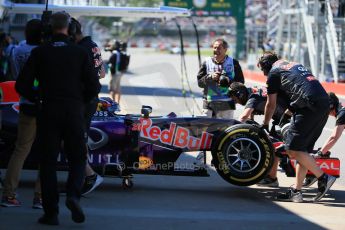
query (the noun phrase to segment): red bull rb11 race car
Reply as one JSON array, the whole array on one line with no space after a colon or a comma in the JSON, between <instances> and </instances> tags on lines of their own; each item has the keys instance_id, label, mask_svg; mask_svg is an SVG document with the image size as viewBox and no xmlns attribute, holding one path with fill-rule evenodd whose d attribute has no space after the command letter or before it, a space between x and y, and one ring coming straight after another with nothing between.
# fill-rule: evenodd
<instances>
[{"instance_id":1,"label":"red bull rb11 race car","mask_svg":"<svg viewBox=\"0 0 345 230\"><path fill-rule=\"evenodd\" d=\"M205 158L204 165L182 164L178 161L183 152L210 151L212 155L212 165L220 176L229 183L241 186L247 186L255 184L265 177L271 168L276 154L282 153L278 146L280 142L271 137L254 125L250 124L245 124L233 119L217 119L202 117L178 117L173 113L163 116L149 116L152 110L151 106L143 106L140 114L129 114L123 115L117 114L119 106L109 98L100 98L97 110L93 117L88 139L89 156L88 160L92 168L102 176L119 177L123 179L122 184L125 188L133 186L132 174L170 175L175 176L209 176ZM3 94L3 99L0 105L2 113L2 128L0 134L0 168L6 168L14 148L17 131L17 123L19 108L19 98L14 89L14 82L5 82L0 84ZM38 169L38 156L37 147L35 142L24 165L24 169ZM339 159L330 160L332 161L320 159L320 165L327 165L321 169L329 168L331 175L339 176ZM68 165L62 150L57 159L57 169L61 171L68 170ZM290 159L283 157L287 161L283 165L288 176L293 176L294 170L294 165Z\"/></svg>"}]
</instances>

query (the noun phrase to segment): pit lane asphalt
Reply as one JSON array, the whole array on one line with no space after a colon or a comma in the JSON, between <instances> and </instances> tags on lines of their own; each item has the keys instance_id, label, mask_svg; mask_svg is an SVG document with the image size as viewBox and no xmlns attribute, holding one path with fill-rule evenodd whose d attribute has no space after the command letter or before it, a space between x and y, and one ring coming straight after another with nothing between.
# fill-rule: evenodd
<instances>
[{"instance_id":1,"label":"pit lane asphalt","mask_svg":"<svg viewBox=\"0 0 345 230\"><path fill-rule=\"evenodd\" d=\"M86 214L86 222L82 224L74 224L70 218L70 214L64 205L65 196L60 199L60 228L83 229L295 229L344 229L345 223L345 188L342 180L338 180L328 195L319 203L311 203L307 202L302 204L279 202L274 199L277 192L282 191L294 183L294 178L287 178L279 172L280 189L260 188L256 186L242 187L230 185L219 177L214 170L210 169L211 178L155 176L134 175L134 188L130 190L123 190L120 185L122 180L114 178L106 178L102 185L94 192L81 200ZM154 115L166 114L173 111L179 115L189 115L184 99L181 95L181 82L179 76L179 57L174 55L157 54L150 51L145 54L140 51L132 51L130 74L123 76L123 96L121 105L124 112L131 113L139 113L142 104L153 105ZM18 192L19 198L23 203L21 208L0 208L0 229L56 229L59 227L41 226L36 223L37 218L41 215L43 211L30 209L36 172L30 171L24 171ZM188 75L195 95L200 95L200 90L196 85L197 58L187 56ZM191 164L196 153L192 153L181 156L180 163L187 162ZM312 189L305 190L304 199L310 198L316 194L315 185ZM196 106L192 104L192 99L187 99L188 106L198 114ZM62 184L66 178L66 172L59 172L59 180ZM335 123L333 118L327 124L327 128L331 129ZM344 146L344 136L336 147ZM333 151L336 156L340 157L344 155L339 151ZM234 116L238 116L243 108L239 107ZM104 86L102 95L106 95L107 86ZM103 79L102 83L107 84L110 79ZM328 131L323 138L321 144L329 133Z\"/></svg>"}]
</instances>

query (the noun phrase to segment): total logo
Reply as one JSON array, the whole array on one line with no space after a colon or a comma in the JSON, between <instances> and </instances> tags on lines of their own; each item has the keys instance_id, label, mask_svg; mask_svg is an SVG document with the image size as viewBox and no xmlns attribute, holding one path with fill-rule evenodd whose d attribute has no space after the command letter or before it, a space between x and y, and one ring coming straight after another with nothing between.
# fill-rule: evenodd
<instances>
[{"instance_id":1,"label":"total logo","mask_svg":"<svg viewBox=\"0 0 345 230\"><path fill-rule=\"evenodd\" d=\"M153 160L151 158L144 156L139 156L139 169L148 169L152 164L153 166Z\"/></svg>"},{"instance_id":2,"label":"total logo","mask_svg":"<svg viewBox=\"0 0 345 230\"><path fill-rule=\"evenodd\" d=\"M324 159L322 158L315 158L317 164L320 168L322 170L326 173L330 174L334 176L337 175L339 176L340 174L340 163L339 159L335 158ZM295 169L297 164L296 160L291 160L292 165Z\"/></svg>"},{"instance_id":3,"label":"total logo","mask_svg":"<svg viewBox=\"0 0 345 230\"><path fill-rule=\"evenodd\" d=\"M195 137L190 135L190 131L183 127L179 126L173 122L170 123L169 129L160 130L162 129L157 126L153 126L152 120L148 118L140 118L140 124L134 125L133 130L140 131L140 137L150 140L154 141L158 141L164 144L172 146L183 149L187 148L187 149L192 151L199 150L210 149L211 147L213 134L207 132L203 132L200 138Z\"/></svg>"}]
</instances>

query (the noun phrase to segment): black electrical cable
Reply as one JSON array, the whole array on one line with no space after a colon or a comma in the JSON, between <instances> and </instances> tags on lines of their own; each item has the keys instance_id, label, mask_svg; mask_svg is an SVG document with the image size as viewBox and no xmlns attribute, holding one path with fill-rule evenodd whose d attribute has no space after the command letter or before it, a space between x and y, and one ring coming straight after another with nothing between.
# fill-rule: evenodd
<instances>
[{"instance_id":1,"label":"black electrical cable","mask_svg":"<svg viewBox=\"0 0 345 230\"><path fill-rule=\"evenodd\" d=\"M186 107L191 115L193 115L193 112L188 105L187 101L186 92L184 85L184 78L185 76L183 62L183 52L184 54L183 40L181 28L179 24L175 18L174 20L178 29L180 41L180 45L181 49L180 51L181 59L180 58L181 62L180 64L181 70L180 68L181 76L182 94L184 98L185 107Z\"/></svg>"},{"instance_id":2,"label":"black electrical cable","mask_svg":"<svg viewBox=\"0 0 345 230\"><path fill-rule=\"evenodd\" d=\"M182 84L182 92L185 99L185 103L188 109L193 116L194 114L194 112L189 109L186 96L186 91L184 87L184 80L186 81L188 88L189 93L193 100L200 114L202 111L197 102L191 87L188 77L186 63L185 59L185 55L183 39L182 31L180 26L176 19L175 18L175 22L179 32L180 40L180 44L181 48L180 52L181 58L181 70L182 80L181 78Z\"/></svg>"},{"instance_id":3,"label":"black electrical cable","mask_svg":"<svg viewBox=\"0 0 345 230\"><path fill-rule=\"evenodd\" d=\"M199 35L196 24L195 23L192 16L190 18L194 29L195 31L196 39L197 47L198 59L199 63L199 67L201 67L201 55L200 48Z\"/></svg>"},{"instance_id":4,"label":"black electrical cable","mask_svg":"<svg viewBox=\"0 0 345 230\"><path fill-rule=\"evenodd\" d=\"M48 8L49 0L46 0L46 9L44 10L48 11Z\"/></svg>"}]
</instances>

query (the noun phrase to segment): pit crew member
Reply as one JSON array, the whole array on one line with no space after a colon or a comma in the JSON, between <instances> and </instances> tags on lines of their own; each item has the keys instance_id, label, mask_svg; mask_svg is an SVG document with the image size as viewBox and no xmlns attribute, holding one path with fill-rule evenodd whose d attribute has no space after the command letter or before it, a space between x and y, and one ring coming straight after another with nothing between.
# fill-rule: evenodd
<instances>
[{"instance_id":1,"label":"pit crew member","mask_svg":"<svg viewBox=\"0 0 345 230\"><path fill-rule=\"evenodd\" d=\"M291 187L286 193L278 195L278 199L284 201L303 202L301 190L304 179L308 170L312 172L318 179L318 192L314 199L315 202L319 201L326 193L337 179L330 175L325 174L317 165L313 157L308 154L314 147L315 142L319 137L327 121L329 110L329 100L328 95L320 83L307 68L300 64L283 60L279 60L277 55L273 52L268 51L261 56L258 62L258 66L267 77L267 91L268 95L264 114L263 129L268 129L269 122L274 114L277 102L277 98L281 98L289 103L289 107L293 114L285 142L287 153L290 158L295 158L298 162L296 170L296 183L295 188Z\"/></svg>"}]
</instances>

